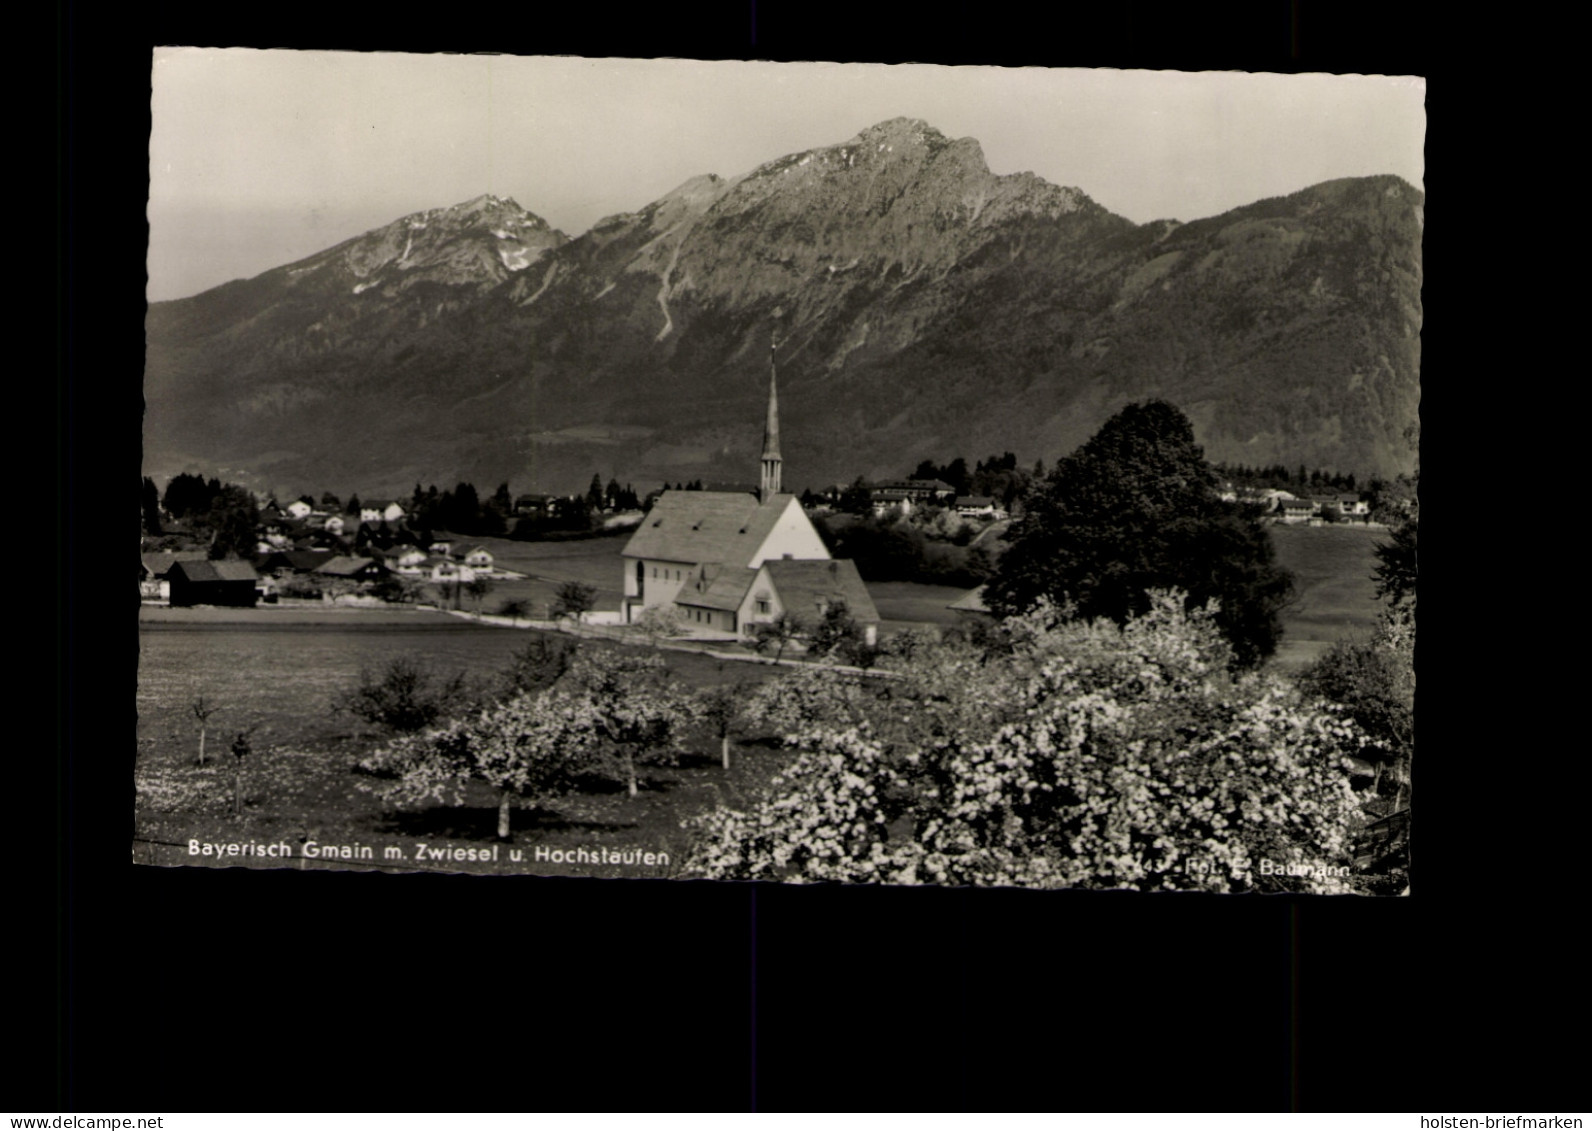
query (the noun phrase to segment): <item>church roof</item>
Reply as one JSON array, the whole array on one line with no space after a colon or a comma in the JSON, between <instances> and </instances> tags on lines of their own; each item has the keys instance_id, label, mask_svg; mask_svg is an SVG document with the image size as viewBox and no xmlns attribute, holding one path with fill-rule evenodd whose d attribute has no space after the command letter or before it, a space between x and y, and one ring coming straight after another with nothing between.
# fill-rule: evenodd
<instances>
[{"instance_id":1,"label":"church roof","mask_svg":"<svg viewBox=\"0 0 1592 1131\"><path fill-rule=\"evenodd\" d=\"M947 607L953 610L986 613L991 611L985 602L984 597L987 588L981 585L965 594L957 600L951 603Z\"/></svg>"},{"instance_id":2,"label":"church roof","mask_svg":"<svg viewBox=\"0 0 1592 1131\"><path fill-rule=\"evenodd\" d=\"M800 560L778 559L765 562L764 566L785 610L810 621L822 615L822 608L837 600L844 601L851 618L862 624L877 623L880 618L872 599L852 560Z\"/></svg>"},{"instance_id":3,"label":"church roof","mask_svg":"<svg viewBox=\"0 0 1592 1131\"><path fill-rule=\"evenodd\" d=\"M778 494L765 503L748 494L695 491L667 491L658 499L624 549L623 556L689 563L716 562L746 568L795 496Z\"/></svg>"},{"instance_id":4,"label":"church roof","mask_svg":"<svg viewBox=\"0 0 1592 1131\"><path fill-rule=\"evenodd\" d=\"M745 598L748 590L757 573L754 569L736 566L725 566L720 563L703 563L688 573L675 597L675 603L687 606L732 611L738 610Z\"/></svg>"}]
</instances>

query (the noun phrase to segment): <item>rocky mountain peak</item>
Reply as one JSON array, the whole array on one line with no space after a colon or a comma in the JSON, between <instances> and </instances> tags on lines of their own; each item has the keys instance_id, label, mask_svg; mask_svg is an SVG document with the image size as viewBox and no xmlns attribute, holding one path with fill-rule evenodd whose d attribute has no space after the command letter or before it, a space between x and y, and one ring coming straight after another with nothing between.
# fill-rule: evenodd
<instances>
[{"instance_id":1,"label":"rocky mountain peak","mask_svg":"<svg viewBox=\"0 0 1592 1131\"><path fill-rule=\"evenodd\" d=\"M409 215L264 276L150 309L146 398L159 466L251 461L319 483L375 474L399 486L423 478L589 480L593 466L640 481L697 477L716 454L756 453L770 319L780 322L782 403L790 415L790 466L813 485L904 468L927 456L1013 449L1049 460L1070 450L1123 401L1153 394L1185 404L1211 457L1393 473L1403 467L1402 430L1418 402L1420 190L1391 177L1332 182L1199 221L1132 225L1084 195L1028 172L993 174L976 139L951 139L919 118L880 121L844 143L792 153L736 176L696 175L638 210L609 217L572 241L512 200L491 194ZM362 426L357 445L336 424L357 414ZM391 413L360 399L379 386ZM1300 400L1326 407L1302 420Z\"/></svg>"},{"instance_id":2,"label":"rocky mountain peak","mask_svg":"<svg viewBox=\"0 0 1592 1131\"><path fill-rule=\"evenodd\" d=\"M924 120L906 117L898 117L878 123L865 129L847 144L883 143L888 145L931 146L947 144L948 140L941 132Z\"/></svg>"}]
</instances>

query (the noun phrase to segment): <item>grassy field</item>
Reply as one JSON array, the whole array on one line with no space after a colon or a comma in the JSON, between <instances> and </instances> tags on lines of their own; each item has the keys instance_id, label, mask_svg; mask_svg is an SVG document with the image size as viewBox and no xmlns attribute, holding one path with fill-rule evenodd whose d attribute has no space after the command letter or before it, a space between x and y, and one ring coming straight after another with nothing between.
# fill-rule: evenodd
<instances>
[{"instance_id":1,"label":"grassy field","mask_svg":"<svg viewBox=\"0 0 1592 1131\"><path fill-rule=\"evenodd\" d=\"M929 585L907 582L868 583L868 590L881 617L882 631L886 634L906 628L941 627L957 623L959 615L949 609L948 605L964 596L968 590L953 587Z\"/></svg>"},{"instance_id":2,"label":"grassy field","mask_svg":"<svg viewBox=\"0 0 1592 1131\"><path fill-rule=\"evenodd\" d=\"M434 867L452 871L533 871L541 874L668 875L679 867L688 838L679 822L722 801L734 803L758 791L787 760L782 752L756 740L738 742L728 773L720 767L716 739L705 733L692 735L679 765L648 768L634 800L612 783L589 781L581 791L514 815L516 835L496 861L417 862L415 844L490 846L495 831L496 801L485 788L471 790L462 808L433 805L394 808L361 787L373 783L353 767L383 740L371 728L331 708L338 692L397 657L418 658L433 671L487 681L500 672L533 631L488 627L431 610L261 609L145 609L141 616L136 779L139 787L134 858L151 863L210 863L187 853L190 838L206 843L288 843L297 867ZM761 681L777 670L758 664L727 664L698 654L662 652L677 680L695 688L736 679ZM597 848L665 854L669 861L652 867L534 861L536 847L562 851ZM231 816L231 735L254 726L244 780L244 815ZM374 859L330 864L301 855L308 842L373 847ZM217 706L206 740L211 766L196 767L198 727L189 706L199 694ZM226 857L230 865L280 866L271 858ZM404 852L403 863L381 859L388 848ZM509 849L521 850L529 862L508 861ZM583 649L613 646L584 641Z\"/></svg>"},{"instance_id":3,"label":"grassy field","mask_svg":"<svg viewBox=\"0 0 1592 1131\"><path fill-rule=\"evenodd\" d=\"M483 684L499 673L532 630L488 626L432 610L319 608L175 609L149 607L141 610L136 779L139 786L135 858L152 863L212 862L188 855L188 842L290 844L297 867L432 867L457 871L515 870L552 874L668 875L678 868L689 837L679 822L722 801L737 803L755 794L787 762L784 753L756 739L739 741L729 773L719 767L715 739L704 733L693 737L679 766L649 768L637 799L604 782L515 815L515 836L497 861L426 863L414 859L415 844L489 847L495 830L495 801L483 787L458 808L433 805L395 809L364 789L372 781L353 770L382 737L332 706L338 693L397 657L416 658L440 674L462 673ZM1273 528L1279 560L1296 574L1296 596L1284 618L1286 634L1275 664L1285 671L1301 667L1342 637L1369 634L1378 611L1370 578L1374 546L1386 533L1357 527ZM505 599L524 596L541 615L559 584L576 579L599 588L599 609L619 607L623 538L534 543L481 538L503 567L530 575L525 581L499 582L483 605L489 612ZM907 627L954 624L957 616L945 607L963 594L961 589L891 582L869 586L887 634ZM696 688L736 679L764 680L779 670L766 665L725 662L700 654L664 651L674 677ZM670 862L649 867L535 861L536 848L560 851L599 848L666 853ZM230 736L255 727L244 780L244 815L231 817ZM207 741L213 765L196 768L197 725L189 706L200 694L216 706ZM301 855L308 842L372 847L374 858L330 863ZM228 864L279 866L275 860L228 856ZM527 856L521 863L505 859L511 848ZM383 862L387 849L405 854ZM584 648L614 647L586 640Z\"/></svg>"},{"instance_id":4,"label":"grassy field","mask_svg":"<svg viewBox=\"0 0 1592 1131\"><path fill-rule=\"evenodd\" d=\"M1316 527L1278 525L1270 527L1279 563L1295 573L1294 601L1283 613L1284 636L1273 662L1281 670L1298 670L1314 660L1339 639L1368 636L1375 625L1380 609L1371 575L1375 564L1374 545L1389 538L1387 530L1347 524Z\"/></svg>"},{"instance_id":5,"label":"grassy field","mask_svg":"<svg viewBox=\"0 0 1592 1131\"><path fill-rule=\"evenodd\" d=\"M561 584L575 580L597 588L596 610L619 611L623 595L623 562L620 555L628 539L627 535L563 541L533 542L488 537L465 540L469 546L482 546L493 554L495 566L528 575L524 580L492 579L492 589L480 605L485 612L494 612L505 600L528 599L536 617L544 617ZM473 600L467 595L460 597L460 607L473 608Z\"/></svg>"}]
</instances>

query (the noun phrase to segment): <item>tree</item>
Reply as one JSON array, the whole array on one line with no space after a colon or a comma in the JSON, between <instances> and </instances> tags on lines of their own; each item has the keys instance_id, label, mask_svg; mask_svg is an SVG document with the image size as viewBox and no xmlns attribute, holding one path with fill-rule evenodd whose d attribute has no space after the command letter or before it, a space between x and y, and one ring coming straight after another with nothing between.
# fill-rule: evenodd
<instances>
[{"instance_id":1,"label":"tree","mask_svg":"<svg viewBox=\"0 0 1592 1131\"><path fill-rule=\"evenodd\" d=\"M603 486L599 474L594 473L592 480L585 497L585 501L589 510L596 511L601 511L603 506Z\"/></svg>"},{"instance_id":2,"label":"tree","mask_svg":"<svg viewBox=\"0 0 1592 1131\"><path fill-rule=\"evenodd\" d=\"M1351 892L1349 836L1358 808L1346 764L1366 739L1351 720L1302 699L1276 676L1228 674L1231 651L1209 608L1187 611L1184 593L1154 593L1150 610L1123 623L1069 619L1047 601L1005 623L1011 654L995 657L945 643L921 649L901 677L872 686L831 669L810 669L775 686L829 681L812 710L787 691L764 690L759 698L784 700L785 740L798 754L759 800L743 811L721 806L700 820L686 872L714 878L1106 888Z\"/></svg>"},{"instance_id":3,"label":"tree","mask_svg":"<svg viewBox=\"0 0 1592 1131\"><path fill-rule=\"evenodd\" d=\"M507 702L485 708L472 718L421 734L403 735L360 763L361 770L395 779L385 786L366 787L391 802L412 803L430 798L455 806L463 804L465 786L471 779L483 782L498 793L497 837L506 840L511 837L511 815L514 799L540 800L569 788L584 769L592 746L594 729L586 700L560 692L549 690L517 696Z\"/></svg>"},{"instance_id":4,"label":"tree","mask_svg":"<svg viewBox=\"0 0 1592 1131\"><path fill-rule=\"evenodd\" d=\"M665 640L680 635L684 630L684 623L678 608L672 604L647 606L636 619L636 627L652 644L655 649Z\"/></svg>"},{"instance_id":5,"label":"tree","mask_svg":"<svg viewBox=\"0 0 1592 1131\"><path fill-rule=\"evenodd\" d=\"M577 643L565 636L534 631L525 645L513 654L509 665L503 674L501 698L506 701L521 695L538 693L554 686L570 668L577 652Z\"/></svg>"},{"instance_id":6,"label":"tree","mask_svg":"<svg viewBox=\"0 0 1592 1131\"><path fill-rule=\"evenodd\" d=\"M1376 598L1381 599L1386 597L1392 605L1398 605L1407 598L1413 603L1415 598L1418 572L1417 565L1418 519L1412 516L1394 529L1390 541L1377 543L1373 549L1378 562L1373 571L1373 577L1376 583Z\"/></svg>"},{"instance_id":7,"label":"tree","mask_svg":"<svg viewBox=\"0 0 1592 1131\"><path fill-rule=\"evenodd\" d=\"M1297 677L1300 688L1306 693L1344 706L1373 742L1360 755L1374 766L1373 792L1379 796L1390 779L1393 795L1389 811L1405 805L1415 740L1414 599L1385 610L1370 641L1341 640Z\"/></svg>"},{"instance_id":8,"label":"tree","mask_svg":"<svg viewBox=\"0 0 1592 1131\"><path fill-rule=\"evenodd\" d=\"M358 518L362 513L362 505L358 495L356 493L350 495L348 500L344 508L344 513L349 516Z\"/></svg>"},{"instance_id":9,"label":"tree","mask_svg":"<svg viewBox=\"0 0 1592 1131\"><path fill-rule=\"evenodd\" d=\"M201 694L190 703L190 710L198 722L199 734L197 765L207 765L206 743L208 719L220 709L218 705Z\"/></svg>"},{"instance_id":10,"label":"tree","mask_svg":"<svg viewBox=\"0 0 1592 1131\"><path fill-rule=\"evenodd\" d=\"M695 703L695 713L707 726L720 743L722 767L727 770L731 769L730 741L733 730L751 693L753 685L743 679L710 687L698 693Z\"/></svg>"},{"instance_id":11,"label":"tree","mask_svg":"<svg viewBox=\"0 0 1592 1131\"><path fill-rule=\"evenodd\" d=\"M509 616L512 623L517 625L517 621L522 618L529 618L531 611L531 604L527 599L518 598L504 600L498 607L498 616Z\"/></svg>"},{"instance_id":12,"label":"tree","mask_svg":"<svg viewBox=\"0 0 1592 1131\"><path fill-rule=\"evenodd\" d=\"M816 655L827 656L846 651L863 640L863 631L851 615L845 601L835 599L826 606L822 616L810 635L810 648Z\"/></svg>"},{"instance_id":13,"label":"tree","mask_svg":"<svg viewBox=\"0 0 1592 1131\"><path fill-rule=\"evenodd\" d=\"M567 616L573 616L578 624L595 605L597 593L596 587L574 580L563 583L558 589L550 608L551 615L555 620Z\"/></svg>"},{"instance_id":14,"label":"tree","mask_svg":"<svg viewBox=\"0 0 1592 1131\"><path fill-rule=\"evenodd\" d=\"M806 624L799 616L788 611L783 611L767 623L757 626L752 647L761 655L772 649L775 653L772 662L777 664L788 646L803 636L806 630Z\"/></svg>"},{"instance_id":15,"label":"tree","mask_svg":"<svg viewBox=\"0 0 1592 1131\"><path fill-rule=\"evenodd\" d=\"M481 612L481 605L485 598L493 590L493 581L488 577L477 574L468 582L464 583L464 588L475 601L477 608L477 617Z\"/></svg>"},{"instance_id":16,"label":"tree","mask_svg":"<svg viewBox=\"0 0 1592 1131\"><path fill-rule=\"evenodd\" d=\"M234 758L233 791L233 816L241 816L243 807L243 790L242 783L244 762L252 752L251 736L255 729L251 727L235 733L230 746L230 752Z\"/></svg>"},{"instance_id":17,"label":"tree","mask_svg":"<svg viewBox=\"0 0 1592 1131\"><path fill-rule=\"evenodd\" d=\"M216 491L204 522L213 532L207 556L213 560L228 558L247 558L254 554L258 540L259 513L257 504L252 494L246 489L228 484Z\"/></svg>"},{"instance_id":18,"label":"tree","mask_svg":"<svg viewBox=\"0 0 1592 1131\"><path fill-rule=\"evenodd\" d=\"M159 494L153 480L148 477L143 477L141 487L141 515L144 532L151 536L160 536L163 532L161 522Z\"/></svg>"},{"instance_id":19,"label":"tree","mask_svg":"<svg viewBox=\"0 0 1592 1131\"><path fill-rule=\"evenodd\" d=\"M1292 589L1292 576L1276 565L1269 533L1257 517L1219 499L1216 477L1194 440L1192 425L1178 409L1162 400L1130 405L1109 420L1077 453L1063 460L1030 495L1026 518L987 586L985 601L1000 617L1022 614L1043 598L1071 607L1081 619L1104 617L1120 624L1149 610L1151 590L1177 588L1185 592L1191 609L1218 600L1217 622L1232 645L1237 666L1252 667L1273 651L1281 632L1279 614Z\"/></svg>"},{"instance_id":20,"label":"tree","mask_svg":"<svg viewBox=\"0 0 1592 1131\"><path fill-rule=\"evenodd\" d=\"M623 781L631 798L638 795L638 766L651 762L673 760L676 736L687 718L687 700L668 679L665 661L657 655L638 655L623 649L595 651L578 656L567 677L571 693L581 698L601 750Z\"/></svg>"},{"instance_id":21,"label":"tree","mask_svg":"<svg viewBox=\"0 0 1592 1131\"><path fill-rule=\"evenodd\" d=\"M473 696L463 671L447 677L438 675L410 658L396 657L378 674L362 668L358 683L334 696L333 709L351 714L363 721L394 733L414 733L425 729L441 718L473 706Z\"/></svg>"}]
</instances>

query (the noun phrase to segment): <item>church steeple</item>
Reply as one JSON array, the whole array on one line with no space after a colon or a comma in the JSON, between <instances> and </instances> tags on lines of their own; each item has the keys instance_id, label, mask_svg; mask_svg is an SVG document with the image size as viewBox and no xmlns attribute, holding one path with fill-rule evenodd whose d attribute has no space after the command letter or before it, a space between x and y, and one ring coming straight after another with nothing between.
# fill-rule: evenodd
<instances>
[{"instance_id":1,"label":"church steeple","mask_svg":"<svg viewBox=\"0 0 1592 1131\"><path fill-rule=\"evenodd\" d=\"M781 492L781 474L782 460L779 449L778 407L774 355L774 343L771 336L770 355L770 374L769 393L763 450L761 458L761 480L759 496L761 502L766 503Z\"/></svg>"}]
</instances>

